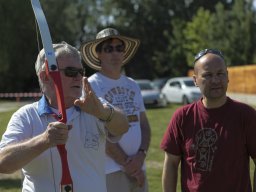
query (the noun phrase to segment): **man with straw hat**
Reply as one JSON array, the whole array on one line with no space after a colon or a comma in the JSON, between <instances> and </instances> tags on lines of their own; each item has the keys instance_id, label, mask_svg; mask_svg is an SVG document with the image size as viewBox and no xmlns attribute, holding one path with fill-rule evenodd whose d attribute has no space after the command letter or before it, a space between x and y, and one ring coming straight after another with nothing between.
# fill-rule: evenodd
<instances>
[{"instance_id":1,"label":"man with straw hat","mask_svg":"<svg viewBox=\"0 0 256 192\"><path fill-rule=\"evenodd\" d=\"M116 29L110 28L106 28L98 33L95 40L93 40L83 43L80 48L81 54L86 64L92 68L98 71L88 79L96 95L105 99L112 105L118 107L125 112L129 121L129 129L127 133L123 135L118 143L113 143L107 142L106 149L106 171L108 192L119 192L121 188L123 192L147 192L148 190L145 171L145 160L150 141L150 128L147 117L145 112L145 108L139 87L134 80L121 74L123 65L127 64L134 55L139 47L140 40L120 35Z\"/></svg>"}]
</instances>

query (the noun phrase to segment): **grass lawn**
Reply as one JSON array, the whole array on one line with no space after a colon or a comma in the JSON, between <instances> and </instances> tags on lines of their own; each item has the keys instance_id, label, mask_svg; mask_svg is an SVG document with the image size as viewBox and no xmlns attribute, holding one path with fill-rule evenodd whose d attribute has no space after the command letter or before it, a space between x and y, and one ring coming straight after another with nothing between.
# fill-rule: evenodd
<instances>
[{"instance_id":1,"label":"grass lawn","mask_svg":"<svg viewBox=\"0 0 256 192\"><path fill-rule=\"evenodd\" d=\"M159 145L165 130L173 113L180 105L171 105L166 108L147 109L147 113L152 131L152 135L150 148L148 152L147 160L147 174L149 185L150 192L162 192L161 183L162 166L164 157L164 153L160 150ZM2 177L0 173L0 192L16 192L21 191L21 181L19 176L14 177L10 178ZM0 112L0 135L2 135L11 116L14 110L6 112ZM251 175L253 175L254 166L251 166ZM176 190L178 192L181 190Z\"/></svg>"},{"instance_id":2,"label":"grass lawn","mask_svg":"<svg viewBox=\"0 0 256 192\"><path fill-rule=\"evenodd\" d=\"M0 174L0 191L3 192L20 192L21 190L21 181L19 171L18 173L10 175L6 175ZM15 110L10 110L12 111L0 112L0 135L2 135L5 130L11 116Z\"/></svg>"}]
</instances>

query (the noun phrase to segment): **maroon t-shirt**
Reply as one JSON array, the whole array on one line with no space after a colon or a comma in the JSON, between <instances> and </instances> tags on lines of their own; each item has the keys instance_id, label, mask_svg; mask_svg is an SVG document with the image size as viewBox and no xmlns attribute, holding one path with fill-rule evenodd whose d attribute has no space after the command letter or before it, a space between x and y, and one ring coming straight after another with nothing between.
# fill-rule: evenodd
<instances>
[{"instance_id":1,"label":"maroon t-shirt","mask_svg":"<svg viewBox=\"0 0 256 192\"><path fill-rule=\"evenodd\" d=\"M203 105L201 100L195 103L182 107L175 112L165 133L161 143L161 148L168 153L175 155L181 156L181 181L182 191L187 192L252 192L250 178L249 157L256 158L256 111L247 105L235 101L228 98L226 103L219 108L213 109L206 109Z\"/></svg>"}]
</instances>

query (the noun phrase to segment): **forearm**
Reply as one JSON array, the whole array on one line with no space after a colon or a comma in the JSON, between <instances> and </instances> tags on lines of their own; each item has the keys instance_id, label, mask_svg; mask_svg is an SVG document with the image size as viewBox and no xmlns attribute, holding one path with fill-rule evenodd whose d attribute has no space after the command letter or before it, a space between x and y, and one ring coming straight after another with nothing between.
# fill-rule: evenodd
<instances>
[{"instance_id":1,"label":"forearm","mask_svg":"<svg viewBox=\"0 0 256 192\"><path fill-rule=\"evenodd\" d=\"M126 154L119 145L115 143L111 143L107 141L106 144L106 154L112 158L115 162L123 166L126 164L126 161L128 157Z\"/></svg>"},{"instance_id":2,"label":"forearm","mask_svg":"<svg viewBox=\"0 0 256 192\"><path fill-rule=\"evenodd\" d=\"M141 130L141 143L140 148L146 150L148 150L150 144L151 134L150 126L145 112L142 112L140 116L141 124L140 122Z\"/></svg>"},{"instance_id":3,"label":"forearm","mask_svg":"<svg viewBox=\"0 0 256 192\"><path fill-rule=\"evenodd\" d=\"M162 178L162 184L163 192L176 192L177 183L177 179L178 175L177 172L170 172L168 173L164 172Z\"/></svg>"},{"instance_id":4,"label":"forearm","mask_svg":"<svg viewBox=\"0 0 256 192\"><path fill-rule=\"evenodd\" d=\"M163 168L162 179L162 184L163 192L176 192L177 183L178 177L178 168L180 161L180 157L178 156L172 155L165 152L165 156Z\"/></svg>"},{"instance_id":5,"label":"forearm","mask_svg":"<svg viewBox=\"0 0 256 192\"><path fill-rule=\"evenodd\" d=\"M48 145L42 140L40 136L38 136L29 140L19 143L11 144L0 150L0 172L3 173L7 174L12 173L16 171L21 168L28 163L33 159L39 155L48 148Z\"/></svg>"},{"instance_id":6,"label":"forearm","mask_svg":"<svg viewBox=\"0 0 256 192\"><path fill-rule=\"evenodd\" d=\"M115 107L112 116L110 120L106 122L106 127L110 133L114 136L118 136L123 134L128 131L129 126L127 118L125 114L120 110L116 108ZM108 111L111 110L108 106ZM111 112L106 112L109 113Z\"/></svg>"}]
</instances>

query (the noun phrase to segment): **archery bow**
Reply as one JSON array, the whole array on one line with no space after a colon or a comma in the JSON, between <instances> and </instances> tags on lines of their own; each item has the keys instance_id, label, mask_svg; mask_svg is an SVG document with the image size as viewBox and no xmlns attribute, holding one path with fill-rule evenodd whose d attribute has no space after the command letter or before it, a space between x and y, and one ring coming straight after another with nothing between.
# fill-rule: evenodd
<instances>
[{"instance_id":1,"label":"archery bow","mask_svg":"<svg viewBox=\"0 0 256 192\"><path fill-rule=\"evenodd\" d=\"M66 115L65 106L63 95L62 85L60 75L57 64L54 50L52 45L52 41L47 23L46 19L41 6L39 0L31 0L32 7L38 24L44 49L45 53L46 61L45 60L47 74L51 76L54 82L55 89L58 105L58 110L62 117L59 121L65 123L66 123L67 119ZM67 152L65 146L66 145L57 145L57 148L59 152L61 160L62 166L62 176L60 186L60 191L63 192L73 192L73 185L72 180L70 174L67 158Z\"/></svg>"}]
</instances>

